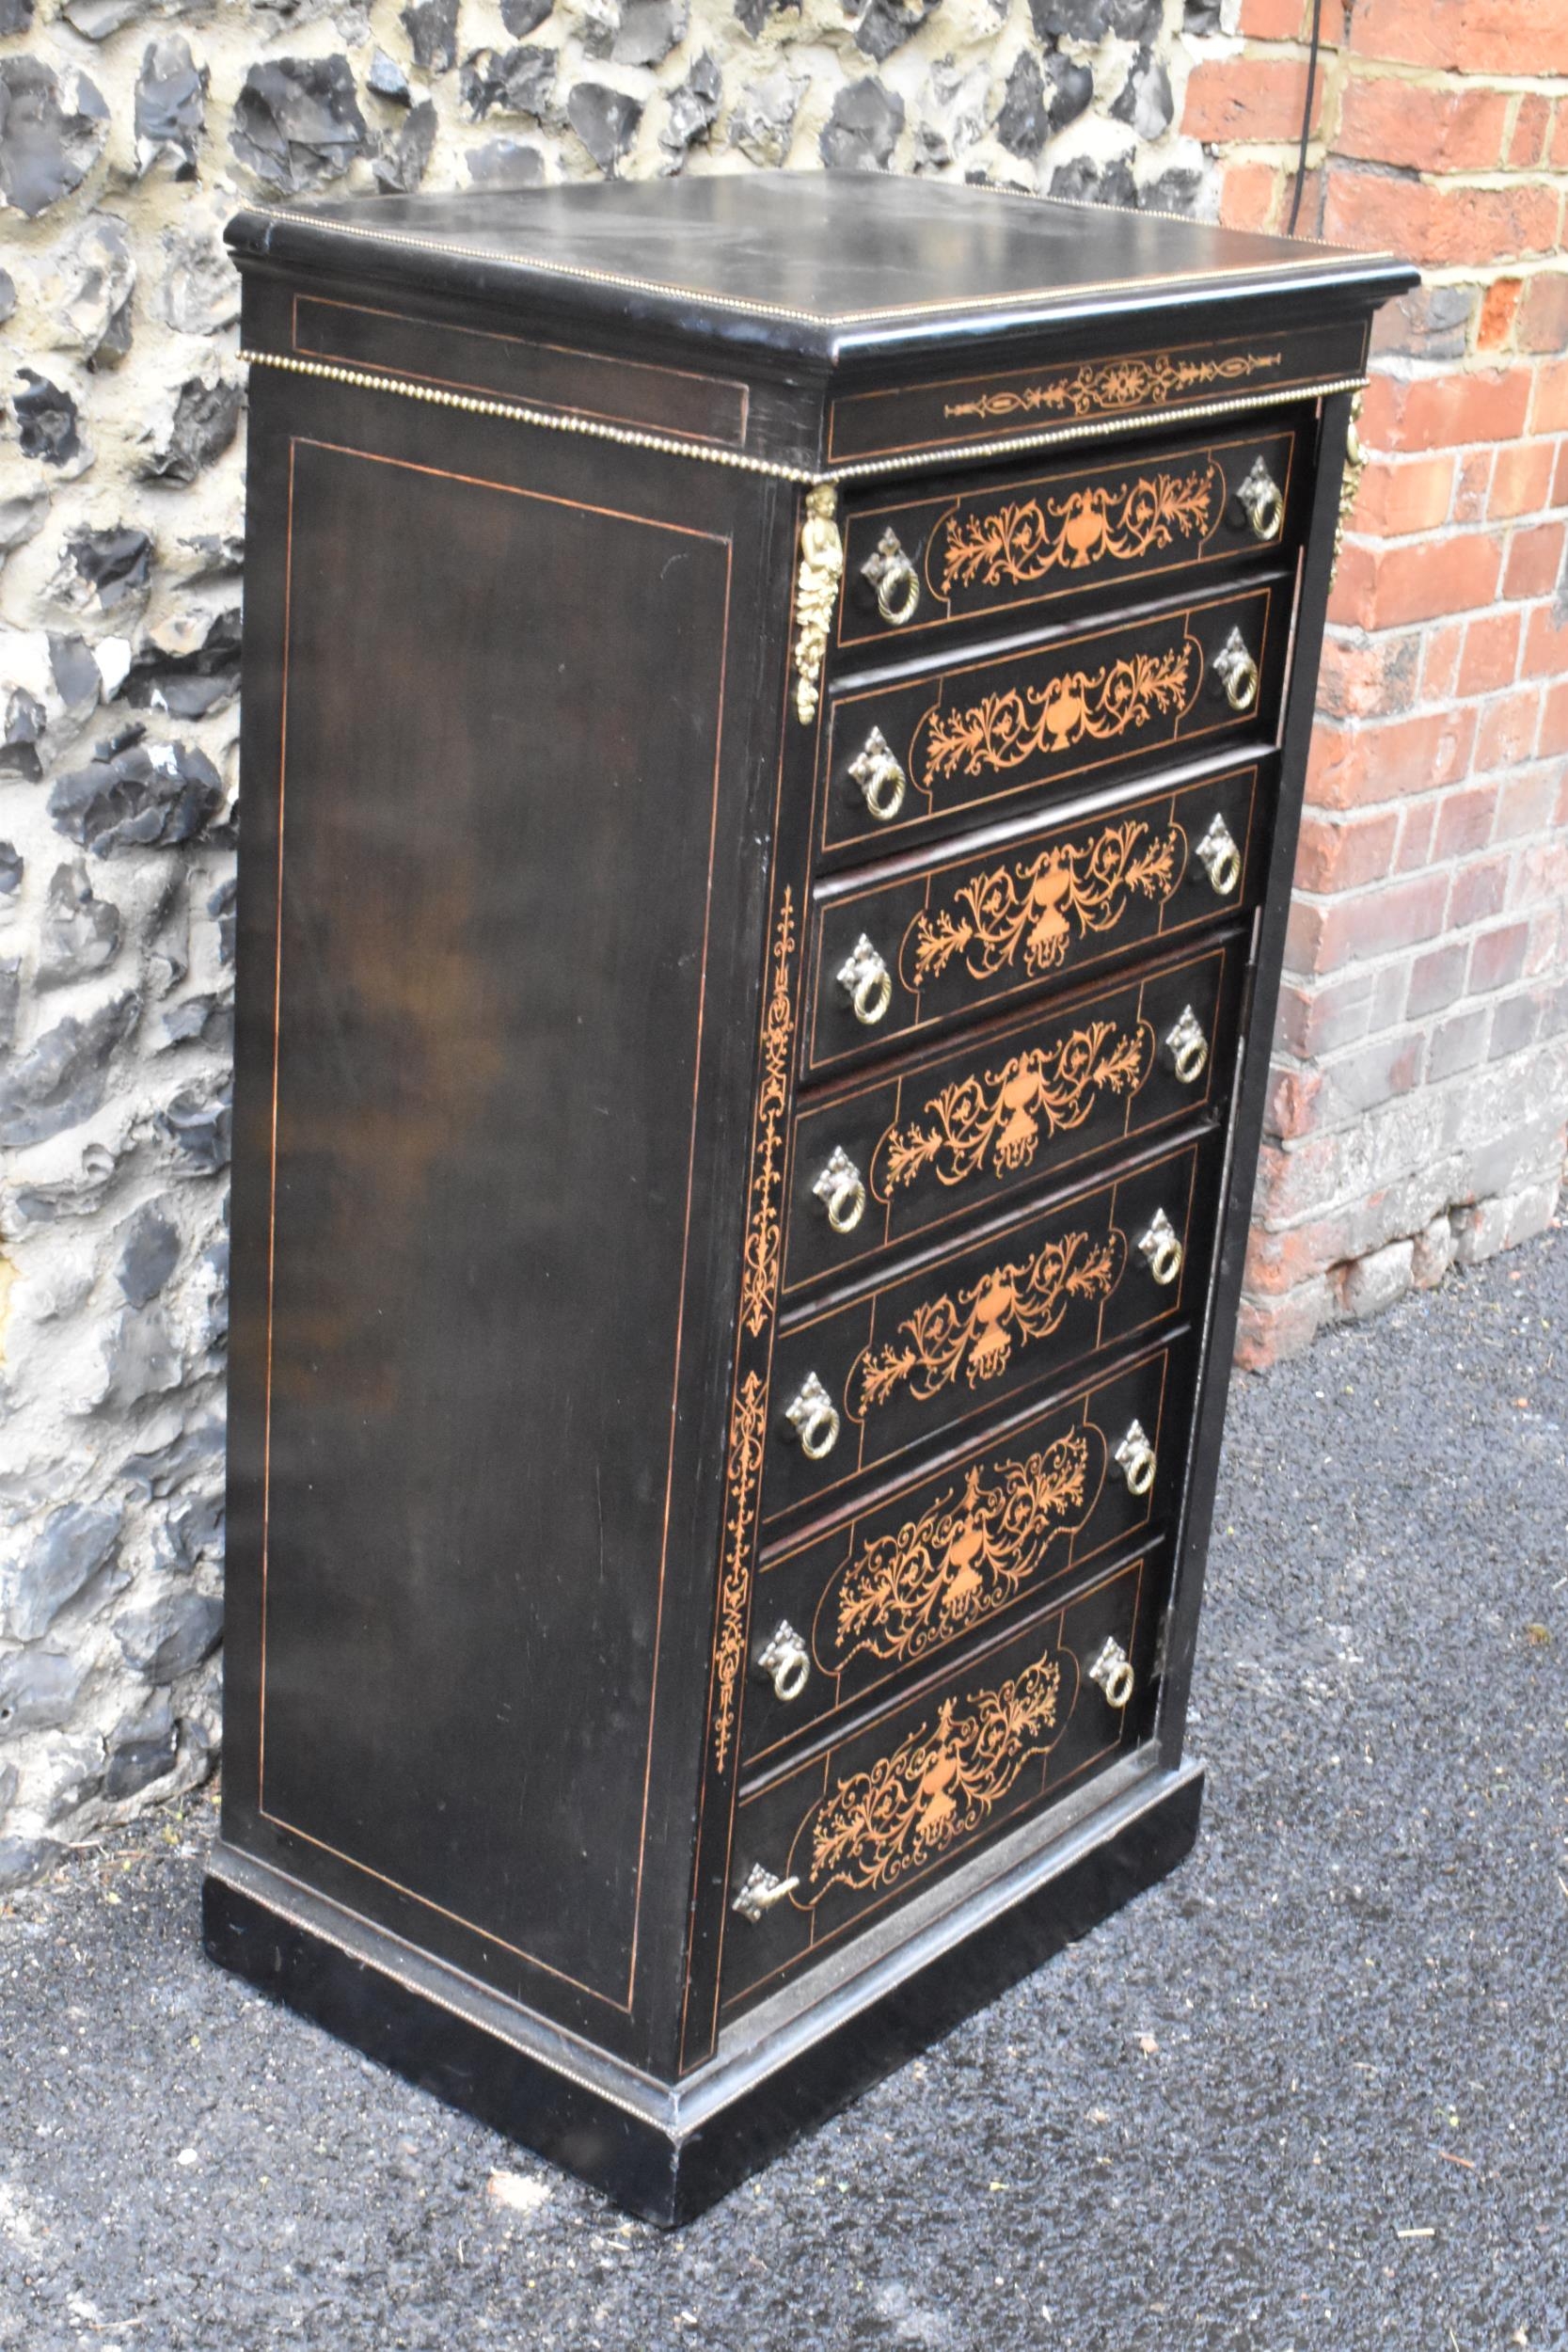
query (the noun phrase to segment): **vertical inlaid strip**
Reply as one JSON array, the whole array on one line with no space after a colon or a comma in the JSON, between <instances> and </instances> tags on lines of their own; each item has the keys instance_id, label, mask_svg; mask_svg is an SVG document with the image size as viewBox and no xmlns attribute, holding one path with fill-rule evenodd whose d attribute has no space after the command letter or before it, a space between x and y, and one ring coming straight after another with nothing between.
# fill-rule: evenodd
<instances>
[{"instance_id":1,"label":"vertical inlaid strip","mask_svg":"<svg viewBox=\"0 0 1568 2352\"><path fill-rule=\"evenodd\" d=\"M759 1338L768 1326L777 1299L782 1239L782 1201L784 1133L789 1057L795 1030L795 1011L790 984L790 961L795 941L793 898L787 887L784 894L773 948L772 984L764 1019L762 1038L762 1078L755 1112L752 1187L743 1252L742 1321L751 1338Z\"/></svg>"},{"instance_id":2,"label":"vertical inlaid strip","mask_svg":"<svg viewBox=\"0 0 1568 2352\"><path fill-rule=\"evenodd\" d=\"M738 1711L738 1690L743 1666L764 1448L769 1358L782 1261L784 1166L790 1064L797 1021L793 966L797 931L793 892L787 885L781 896L770 952L770 981L761 1026L758 1087L754 1109L740 1299L737 1359L726 1452L723 1539L713 1669L712 1730L714 1769L721 1774L729 1764Z\"/></svg>"}]
</instances>

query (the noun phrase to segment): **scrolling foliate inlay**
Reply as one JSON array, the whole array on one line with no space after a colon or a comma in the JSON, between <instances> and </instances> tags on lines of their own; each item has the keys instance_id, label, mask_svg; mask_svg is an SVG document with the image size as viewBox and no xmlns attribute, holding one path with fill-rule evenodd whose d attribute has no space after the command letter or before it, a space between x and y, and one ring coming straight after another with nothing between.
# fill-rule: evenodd
<instances>
[{"instance_id":1,"label":"scrolling foliate inlay","mask_svg":"<svg viewBox=\"0 0 1568 2352\"><path fill-rule=\"evenodd\" d=\"M1002 1375L1015 1348L1053 1334L1075 1302L1106 1300L1116 1289L1125 1263L1126 1245L1121 1232L1113 1227L1101 1240L1078 1232L1046 1244L1025 1261L999 1265L960 1293L926 1301L897 1325L897 1337L876 1351L863 1350L850 1372L845 1397L851 1418L862 1422L907 1385L912 1399L927 1402L962 1375L971 1387Z\"/></svg>"},{"instance_id":2,"label":"scrolling foliate inlay","mask_svg":"<svg viewBox=\"0 0 1568 2352\"><path fill-rule=\"evenodd\" d=\"M810 1860L805 1887L791 1899L801 1909L813 1909L834 1885L856 1893L887 1888L978 1829L1012 1788L1030 1761L1050 1752L1065 1727L1062 1689L1064 1658L1047 1649L1015 1677L965 1699L963 1713L953 1699L942 1700L934 1727L922 1726L867 1770L845 1776L820 1800L810 1819Z\"/></svg>"},{"instance_id":3,"label":"scrolling foliate inlay","mask_svg":"<svg viewBox=\"0 0 1568 2352\"><path fill-rule=\"evenodd\" d=\"M1208 538L1223 512L1224 478L1212 461L1207 459L1185 474L1158 472L1116 485L1096 485L1041 503L1034 499L945 518L940 594L949 596L955 587L1031 585L1057 570L1082 569L1102 559L1132 563L1181 538Z\"/></svg>"},{"instance_id":4,"label":"scrolling foliate inlay","mask_svg":"<svg viewBox=\"0 0 1568 2352\"><path fill-rule=\"evenodd\" d=\"M947 418L974 417L981 419L1058 412L1083 418L1149 405L1163 405L1188 393L1218 384L1238 382L1281 366L1283 354L1275 353L1235 354L1205 360L1174 359L1168 355L1079 365L1021 389L1000 389L962 403L944 405Z\"/></svg>"},{"instance_id":5,"label":"scrolling foliate inlay","mask_svg":"<svg viewBox=\"0 0 1568 2352\"><path fill-rule=\"evenodd\" d=\"M942 1185L954 1186L990 1166L998 1178L1033 1163L1042 1131L1050 1137L1084 1125L1105 1094L1136 1094L1154 1065L1155 1036L1145 1021L1126 1031L1110 1020L1088 1022L1046 1048L1033 1048L1011 1058L1001 1070L954 1082L926 1104L927 1120L884 1131L873 1158L873 1190L884 1201L928 1168Z\"/></svg>"},{"instance_id":6,"label":"scrolling foliate inlay","mask_svg":"<svg viewBox=\"0 0 1568 2352\"><path fill-rule=\"evenodd\" d=\"M765 1391L759 1375L749 1370L736 1394L732 1415L727 1469L727 1513L720 1601L720 1626L715 1662L717 1697L714 1719L716 1769L724 1772L736 1720L736 1693L744 1660L747 1607L752 1566L752 1540L766 1439Z\"/></svg>"},{"instance_id":7,"label":"scrolling foliate inlay","mask_svg":"<svg viewBox=\"0 0 1568 2352\"><path fill-rule=\"evenodd\" d=\"M960 1493L949 1488L914 1519L855 1550L826 1589L814 1645L823 1672L840 1672L859 1654L897 1663L919 1658L1007 1605L1036 1573L1053 1544L1080 1528L1098 1500L1104 1467L1105 1440L1093 1427L1069 1431L1028 1457L970 1467Z\"/></svg>"},{"instance_id":8,"label":"scrolling foliate inlay","mask_svg":"<svg viewBox=\"0 0 1568 2352\"><path fill-rule=\"evenodd\" d=\"M762 1035L762 1077L756 1104L752 1182L743 1255L741 1307L743 1325L754 1339L763 1333L777 1297L782 1241L781 1198L788 1066L795 1022L789 964L795 939L792 893L784 889L774 945L772 981Z\"/></svg>"},{"instance_id":9,"label":"scrolling foliate inlay","mask_svg":"<svg viewBox=\"0 0 1568 2352\"><path fill-rule=\"evenodd\" d=\"M798 719L806 723L815 716L819 702L819 680L844 565L844 547L836 519L836 491L832 485L818 485L808 490L801 536L795 614Z\"/></svg>"},{"instance_id":10,"label":"scrolling foliate inlay","mask_svg":"<svg viewBox=\"0 0 1568 2352\"><path fill-rule=\"evenodd\" d=\"M1133 895L1167 901L1186 870L1186 834L1174 823L1162 836L1138 818L1111 823L1085 840L1053 847L1027 860L970 878L934 915L922 910L906 934L904 961L910 985L916 989L939 978L956 958L977 982L994 978L1021 961L1025 976L1039 977L1063 962L1076 930L1080 938L1115 930Z\"/></svg>"},{"instance_id":11,"label":"scrolling foliate inlay","mask_svg":"<svg viewBox=\"0 0 1568 2352\"><path fill-rule=\"evenodd\" d=\"M936 707L921 723L927 729L919 762L924 787L960 773L973 777L1016 768L1034 756L1059 755L1086 739L1110 740L1140 729L1157 713L1184 713L1190 707L1202 675L1195 641L1186 637L1180 645L1158 654L1138 653L1089 671L1075 669L1060 675L1042 687L987 694L977 703L950 711Z\"/></svg>"},{"instance_id":12,"label":"scrolling foliate inlay","mask_svg":"<svg viewBox=\"0 0 1568 2352\"><path fill-rule=\"evenodd\" d=\"M761 1028L761 1073L754 1109L751 1184L743 1245L738 1338L745 1370L736 1374L727 1450L724 1520L714 1662L713 1737L716 1770L725 1771L734 1738L744 1661L759 1489L765 1450L768 1350L778 1290L782 1242L782 1191L789 1062L795 1025L791 961L797 936L792 891L782 892L770 957L769 991Z\"/></svg>"}]
</instances>

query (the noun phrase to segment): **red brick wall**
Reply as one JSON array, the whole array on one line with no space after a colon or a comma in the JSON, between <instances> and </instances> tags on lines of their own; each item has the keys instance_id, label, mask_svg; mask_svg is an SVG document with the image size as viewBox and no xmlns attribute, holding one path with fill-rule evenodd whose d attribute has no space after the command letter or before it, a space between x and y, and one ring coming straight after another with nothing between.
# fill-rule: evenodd
<instances>
[{"instance_id":1,"label":"red brick wall","mask_svg":"<svg viewBox=\"0 0 1568 2352\"><path fill-rule=\"evenodd\" d=\"M1369 1310L1544 1226L1559 1199L1568 1104L1568 0L1326 0L1300 233L1400 251L1423 268L1421 290L1383 316L1359 430L1366 457L1331 603L1239 1355L1255 1367L1305 1345L1323 1323ZM1223 215L1230 224L1282 228L1288 218L1306 87L1311 0L1242 0L1235 35L1196 40L1182 123L1220 162Z\"/></svg>"}]
</instances>

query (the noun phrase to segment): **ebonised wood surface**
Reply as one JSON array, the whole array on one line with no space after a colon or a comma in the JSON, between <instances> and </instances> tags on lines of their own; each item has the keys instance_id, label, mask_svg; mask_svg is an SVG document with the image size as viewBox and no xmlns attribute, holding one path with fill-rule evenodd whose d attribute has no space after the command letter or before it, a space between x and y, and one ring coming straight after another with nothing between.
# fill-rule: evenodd
<instances>
[{"instance_id":1,"label":"ebonised wood surface","mask_svg":"<svg viewBox=\"0 0 1568 2352\"><path fill-rule=\"evenodd\" d=\"M665 2221L689 2213L951 2016L1173 1865L1195 1829L1197 1777L1180 1744L1342 459L1349 381L1401 265L1196 227L887 180L758 176L242 215L246 348L293 364L254 371L248 496L224 1840L208 1898L214 1954ZM798 592L808 471L891 446L910 473L836 497L851 556L814 702L803 694ZM938 1639L841 1649L832 1597L867 1546L902 1558L942 1513ZM1073 532L1019 595L936 596L932 551L948 515L979 542L1025 497ZM1025 961L920 980L916 937L986 881L1034 897ZM773 1893L764 1925L735 1906L753 1863L822 1883L814 1823L850 1819L879 1756L909 1780L898 1822L868 1813L831 1893ZM1067 1448L1080 1477L1047 1525L1007 1521L990 1553L964 1511L1028 1446ZM889 528L905 533L929 599L907 636L869 609L860 569ZM824 1226L814 1178L833 1148L851 1150L877 1211L849 1243ZM875 722L908 772L897 822L868 810L849 765ZM888 956L887 1010L863 1021L835 975L862 926ZM775 1619L803 1620L811 1697L799 1704L757 1677ZM1034 401L1076 445L1044 466L992 427ZM814 1462L784 1406L816 1377L840 1425ZM922 473L921 437L969 405L982 447ZM1270 529L1252 527L1236 481L1261 462L1281 493ZM1164 1039L1186 1006L1209 1059L1179 1080ZM1113 1702L1092 1653L1120 1633L1133 1695ZM1135 1418L1155 1457L1135 1495L1116 1456ZM1251 694L1221 689L1231 630L1259 667ZM1220 815L1236 854L1214 884L1197 846ZM1059 1660L1047 1740L1034 1647ZM1154 1274L1157 1212L1184 1256ZM1159 534L1165 478L1193 513Z\"/></svg>"},{"instance_id":2,"label":"ebonised wood surface","mask_svg":"<svg viewBox=\"0 0 1568 2352\"><path fill-rule=\"evenodd\" d=\"M351 199L240 215L230 233L240 252L307 270L319 265L333 230L363 240L361 269L438 282L498 303L516 299L522 273L572 280L572 297L583 310L674 322L689 334L819 356L873 344L940 348L970 342L975 314L1033 322L1243 299L1287 286L1344 295L1365 309L1370 284L1396 292L1411 274L1387 255L1369 255L1189 221L871 173L748 173L602 185L386 197L372 206Z\"/></svg>"}]
</instances>

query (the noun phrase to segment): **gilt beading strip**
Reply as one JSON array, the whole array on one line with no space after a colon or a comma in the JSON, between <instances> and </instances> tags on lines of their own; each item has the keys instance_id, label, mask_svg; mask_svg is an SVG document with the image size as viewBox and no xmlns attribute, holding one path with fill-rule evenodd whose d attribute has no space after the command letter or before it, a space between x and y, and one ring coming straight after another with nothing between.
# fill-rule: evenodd
<instances>
[{"instance_id":1,"label":"gilt beading strip","mask_svg":"<svg viewBox=\"0 0 1568 2352\"><path fill-rule=\"evenodd\" d=\"M670 454L811 486L838 484L1006 453L1034 451L1080 440L1101 438L1181 419L1194 421L1363 389L1370 379L1363 375L1328 379L1152 414L1076 422L1036 433L950 444L911 454L864 461L821 472L707 444L611 425L570 412L538 409L438 389L404 379L277 353L242 349L238 356L244 364L268 367L355 388L387 392L430 405Z\"/></svg>"}]
</instances>

